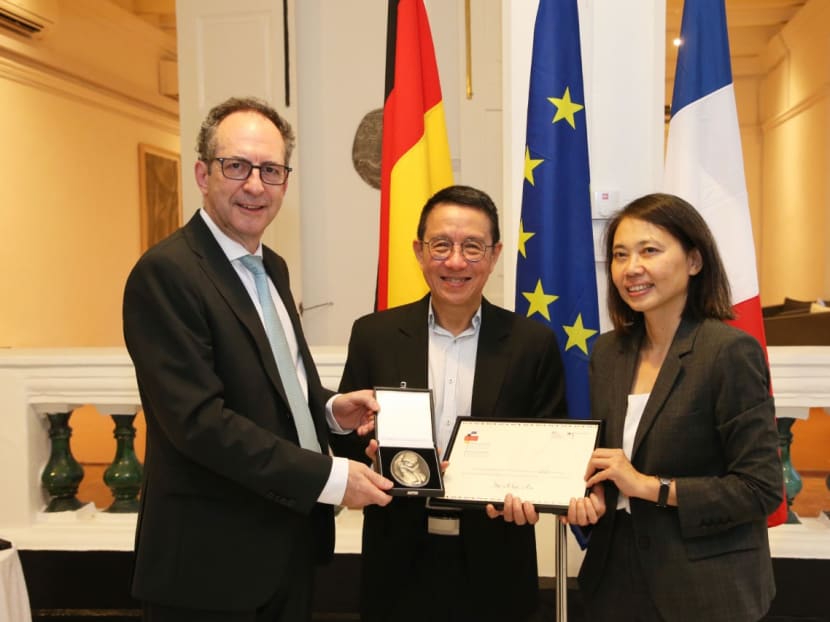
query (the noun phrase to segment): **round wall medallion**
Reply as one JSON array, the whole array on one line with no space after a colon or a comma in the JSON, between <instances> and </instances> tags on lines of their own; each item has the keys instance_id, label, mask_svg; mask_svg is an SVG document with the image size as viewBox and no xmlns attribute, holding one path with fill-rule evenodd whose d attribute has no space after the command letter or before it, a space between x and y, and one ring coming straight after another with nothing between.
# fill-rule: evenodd
<instances>
[{"instance_id":1,"label":"round wall medallion","mask_svg":"<svg viewBox=\"0 0 830 622\"><path fill-rule=\"evenodd\" d=\"M356 131L353 143L352 154L353 166L361 178L373 188L380 189L381 175L381 168L383 108L370 111L363 117Z\"/></svg>"}]
</instances>

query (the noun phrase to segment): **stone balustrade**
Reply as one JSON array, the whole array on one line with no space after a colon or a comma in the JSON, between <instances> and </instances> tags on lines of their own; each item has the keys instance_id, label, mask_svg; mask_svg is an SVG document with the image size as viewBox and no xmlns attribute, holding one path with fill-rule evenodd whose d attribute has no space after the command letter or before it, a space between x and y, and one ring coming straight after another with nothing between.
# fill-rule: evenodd
<instances>
[{"instance_id":1,"label":"stone balustrade","mask_svg":"<svg viewBox=\"0 0 830 622\"><path fill-rule=\"evenodd\" d=\"M140 408L133 366L125 350L117 348L105 349L74 349L0 350L0 500L0 536L13 540L20 549L83 550L131 550L135 526L136 464L132 451L131 421ZM112 416L116 430L115 464L110 467L107 484L116 492L116 502L107 512L76 501L71 487L81 481L67 457L56 457L55 445L68 444L72 410L87 404L95 406L100 413ZM830 408L830 347L808 346L790 347L781 346L768 348L781 436L785 439L794 420L807 417L810 407ZM770 533L774 556L830 559L830 521L825 517L776 528ZM345 347L319 347L311 348L324 386L337 388L345 360ZM359 553L361 513L345 511L338 518L338 552ZM552 576L554 527L551 517L544 517L539 530L541 575ZM787 461L785 469L790 497L797 495L798 474ZM574 573L582 556L576 549L569 562L569 574ZM73 511L50 512L46 509L68 509ZM59 461L59 469L45 468ZM785 458L790 447L784 446Z\"/></svg>"}]
</instances>

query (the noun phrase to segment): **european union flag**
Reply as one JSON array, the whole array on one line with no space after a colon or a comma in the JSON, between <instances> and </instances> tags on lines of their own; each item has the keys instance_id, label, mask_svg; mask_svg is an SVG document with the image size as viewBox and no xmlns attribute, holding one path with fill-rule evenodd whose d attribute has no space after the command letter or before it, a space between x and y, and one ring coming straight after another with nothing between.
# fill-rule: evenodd
<instances>
[{"instance_id":1,"label":"european union flag","mask_svg":"<svg viewBox=\"0 0 830 622\"><path fill-rule=\"evenodd\" d=\"M577 0L540 0L535 24L528 108L523 192L516 281L516 311L550 326L556 333L565 366L567 395L570 417L587 419L590 415L588 379L588 360L592 337L599 333L599 324L589 188L589 167Z\"/></svg>"}]
</instances>

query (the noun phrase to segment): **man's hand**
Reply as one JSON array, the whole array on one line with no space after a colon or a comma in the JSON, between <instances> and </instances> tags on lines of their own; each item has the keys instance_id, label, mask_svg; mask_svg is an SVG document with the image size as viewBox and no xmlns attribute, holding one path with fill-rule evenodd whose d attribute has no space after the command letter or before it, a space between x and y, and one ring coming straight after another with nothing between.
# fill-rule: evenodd
<instances>
[{"instance_id":1,"label":"man's hand","mask_svg":"<svg viewBox=\"0 0 830 622\"><path fill-rule=\"evenodd\" d=\"M497 510L493 504L487 504L485 509L489 518L493 519L501 516L507 522L513 522L520 526L525 524L534 525L538 522L539 516L533 504L527 501L522 501L520 497L515 497L511 494L507 494L504 501L504 507L502 511Z\"/></svg>"},{"instance_id":2,"label":"man's hand","mask_svg":"<svg viewBox=\"0 0 830 622\"><path fill-rule=\"evenodd\" d=\"M345 430L356 430L358 434L362 436L368 434L374 429L375 421L375 416L379 409L379 405L375 398L372 390L366 389L338 395L332 403L332 413L338 424Z\"/></svg>"},{"instance_id":3,"label":"man's hand","mask_svg":"<svg viewBox=\"0 0 830 622\"><path fill-rule=\"evenodd\" d=\"M393 498L384 491L392 489L393 483L372 470L367 465L349 459L349 472L346 490L341 504L354 510L370 505L386 506Z\"/></svg>"},{"instance_id":4,"label":"man's hand","mask_svg":"<svg viewBox=\"0 0 830 622\"><path fill-rule=\"evenodd\" d=\"M368 444L365 450L365 454L371 461L377 467L377 454L379 445L377 439L370 439Z\"/></svg>"}]
</instances>

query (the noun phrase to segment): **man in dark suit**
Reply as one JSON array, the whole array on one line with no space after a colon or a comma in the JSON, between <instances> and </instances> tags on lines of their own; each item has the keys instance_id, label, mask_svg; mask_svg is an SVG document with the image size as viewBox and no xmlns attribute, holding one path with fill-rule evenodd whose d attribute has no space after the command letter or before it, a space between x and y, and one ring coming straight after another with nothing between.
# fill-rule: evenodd
<instances>
[{"instance_id":1,"label":"man in dark suit","mask_svg":"<svg viewBox=\"0 0 830 622\"><path fill-rule=\"evenodd\" d=\"M456 416L495 417L566 417L562 363L554 334L542 325L495 306L483 298L482 291L502 249L495 205L485 193L470 187L452 186L436 193L423 208L413 248L431 293L417 302L360 318L353 326L341 391L385 386L433 389L438 448L446 448ZM387 507L365 509L362 548L361 608L363 620L415 621L528 620L537 607L538 581L534 526L538 516L530 504L508 495L503 513L491 507L450 513L428 510L423 499L396 498ZM358 459L364 451L366 440L344 437L334 447ZM377 445L372 439L370 455Z\"/></svg>"},{"instance_id":2,"label":"man in dark suit","mask_svg":"<svg viewBox=\"0 0 830 622\"><path fill-rule=\"evenodd\" d=\"M146 621L296 622L309 619L314 560L324 560L333 554L333 504L360 506L389 503L389 482L360 463L328 455L328 429L370 431L377 404L369 391L336 396L321 386L290 291L287 267L282 258L260 243L263 232L279 211L286 190L293 139L291 127L268 105L256 99L230 99L211 110L200 130L195 177L203 196L203 208L181 229L149 250L137 263L126 282L123 315L125 340L135 368L147 425L147 456L137 532L133 595L143 601ZM279 324L287 342L285 368L278 370L281 350L272 344L273 329ZM247 265L253 256L262 258L268 278L257 280Z\"/></svg>"}]
</instances>

